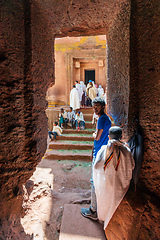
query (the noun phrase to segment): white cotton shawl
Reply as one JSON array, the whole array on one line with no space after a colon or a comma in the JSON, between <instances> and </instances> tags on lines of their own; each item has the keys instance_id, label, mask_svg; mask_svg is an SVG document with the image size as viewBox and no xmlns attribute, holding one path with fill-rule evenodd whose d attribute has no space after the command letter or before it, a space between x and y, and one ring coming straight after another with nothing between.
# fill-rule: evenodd
<instances>
[{"instance_id":1,"label":"white cotton shawl","mask_svg":"<svg viewBox=\"0 0 160 240\"><path fill-rule=\"evenodd\" d=\"M93 85L92 87L90 87L91 85L89 83L87 85L86 91L90 99L93 100L98 95L96 94L96 88L94 84ZM89 87L90 87L90 88Z\"/></svg>"},{"instance_id":2,"label":"white cotton shawl","mask_svg":"<svg viewBox=\"0 0 160 240\"><path fill-rule=\"evenodd\" d=\"M70 93L70 105L73 109L74 110L81 108L80 107L80 101L78 91L76 88L73 88Z\"/></svg>"},{"instance_id":3,"label":"white cotton shawl","mask_svg":"<svg viewBox=\"0 0 160 240\"><path fill-rule=\"evenodd\" d=\"M78 84L77 82L76 87L77 91L78 89L79 99L81 103L83 92L81 84Z\"/></svg>"},{"instance_id":4,"label":"white cotton shawl","mask_svg":"<svg viewBox=\"0 0 160 240\"><path fill-rule=\"evenodd\" d=\"M100 220L104 221L104 229L106 228L113 215L126 193L129 187L132 176L132 170L134 169L135 163L129 148L125 146L125 144L119 141L115 140L110 140L107 145L102 146L102 147L98 153L93 167L93 177L95 189L97 200L97 209L99 221ZM106 166L105 172L104 169L104 164L109 157L113 152L113 156ZM117 163L119 154L120 149L120 154L119 163L118 168ZM117 166L117 172L115 169Z\"/></svg>"}]
</instances>

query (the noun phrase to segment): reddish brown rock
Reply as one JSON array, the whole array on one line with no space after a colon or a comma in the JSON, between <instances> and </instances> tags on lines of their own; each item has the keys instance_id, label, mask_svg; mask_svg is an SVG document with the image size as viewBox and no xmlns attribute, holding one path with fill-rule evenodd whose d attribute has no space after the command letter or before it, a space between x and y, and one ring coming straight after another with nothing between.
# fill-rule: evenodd
<instances>
[{"instance_id":1,"label":"reddish brown rock","mask_svg":"<svg viewBox=\"0 0 160 240\"><path fill-rule=\"evenodd\" d=\"M126 124L125 132L127 137L132 134L132 118L138 117L144 133L144 158L139 186L148 200L148 210L142 218L142 229L140 239L156 239L160 238L158 234L159 223L156 221L154 225L155 235L152 235L152 220L160 213L152 210L158 209L160 193L159 188L159 118L160 112L159 101L159 20L160 9L158 0L135 0L130 2L126 0L115 1L111 0L65 1L43 1L15 0L10 1L2 0L0 4L1 8L0 68L1 76L0 97L1 131L0 135L1 141L1 150L0 167L1 171L0 184L0 214L3 232L1 238L5 239L8 233L12 239L18 239L12 230L9 234L6 229L8 219L9 228L14 221L18 221L21 211L21 206L23 195L22 186L34 172L36 166L46 150L47 120L45 113L46 106L45 95L48 87L54 84L54 37L94 35L106 34L108 43L108 71L107 75L108 93L108 110L117 124Z\"/></svg>"}]
</instances>

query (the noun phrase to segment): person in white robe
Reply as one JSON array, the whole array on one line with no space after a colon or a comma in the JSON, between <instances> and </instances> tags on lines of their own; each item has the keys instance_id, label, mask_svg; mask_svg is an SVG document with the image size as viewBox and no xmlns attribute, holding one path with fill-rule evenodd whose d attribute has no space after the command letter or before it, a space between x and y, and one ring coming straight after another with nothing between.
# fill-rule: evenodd
<instances>
[{"instance_id":1,"label":"person in white robe","mask_svg":"<svg viewBox=\"0 0 160 240\"><path fill-rule=\"evenodd\" d=\"M120 127L114 126L109 129L109 140L107 145L103 145L99 151L97 155L96 160L93 167L93 178L95 189L96 196L97 200L97 207L98 219L104 221L104 230L107 226L117 208L124 197L129 187L132 176L132 171L135 167L135 163L132 155L130 150L126 144L120 141L122 135L122 131Z\"/></svg>"},{"instance_id":2,"label":"person in white robe","mask_svg":"<svg viewBox=\"0 0 160 240\"><path fill-rule=\"evenodd\" d=\"M99 85L98 90L98 97L104 98L104 90L101 85Z\"/></svg>"},{"instance_id":3,"label":"person in white robe","mask_svg":"<svg viewBox=\"0 0 160 240\"><path fill-rule=\"evenodd\" d=\"M80 85L81 85L83 91L81 103L82 107L84 107L86 103L86 98L85 100L86 92L86 86L83 81L80 81Z\"/></svg>"},{"instance_id":4,"label":"person in white robe","mask_svg":"<svg viewBox=\"0 0 160 240\"><path fill-rule=\"evenodd\" d=\"M73 88L70 93L70 108L71 106L73 110L79 109L81 105L80 106L80 101L79 97L78 90L77 90L75 85L73 85Z\"/></svg>"},{"instance_id":5,"label":"person in white robe","mask_svg":"<svg viewBox=\"0 0 160 240\"><path fill-rule=\"evenodd\" d=\"M83 90L81 84L78 83L78 81L75 81L75 84L76 88L78 91L80 101L81 103L83 92Z\"/></svg>"},{"instance_id":6,"label":"person in white robe","mask_svg":"<svg viewBox=\"0 0 160 240\"><path fill-rule=\"evenodd\" d=\"M87 85L86 92L90 100L93 101L93 99L97 96L96 89L95 85L92 83L92 80L89 80L89 83Z\"/></svg>"}]
</instances>

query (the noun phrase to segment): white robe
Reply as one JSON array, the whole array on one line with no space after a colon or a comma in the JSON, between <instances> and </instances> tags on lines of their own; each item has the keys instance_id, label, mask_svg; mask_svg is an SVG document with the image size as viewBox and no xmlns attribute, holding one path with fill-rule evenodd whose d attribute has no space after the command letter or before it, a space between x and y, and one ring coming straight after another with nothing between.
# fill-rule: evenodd
<instances>
[{"instance_id":1,"label":"white robe","mask_svg":"<svg viewBox=\"0 0 160 240\"><path fill-rule=\"evenodd\" d=\"M80 101L81 103L83 93L82 86L81 85L77 83L76 86L76 88L78 91Z\"/></svg>"},{"instance_id":2,"label":"white robe","mask_svg":"<svg viewBox=\"0 0 160 240\"><path fill-rule=\"evenodd\" d=\"M98 92L98 97L104 98L104 89L100 86L102 85L99 85Z\"/></svg>"},{"instance_id":3,"label":"white robe","mask_svg":"<svg viewBox=\"0 0 160 240\"><path fill-rule=\"evenodd\" d=\"M70 93L70 107L74 108L72 109L75 110L80 108L80 101L78 91L76 88L73 88Z\"/></svg>"},{"instance_id":4,"label":"white robe","mask_svg":"<svg viewBox=\"0 0 160 240\"><path fill-rule=\"evenodd\" d=\"M80 81L80 84L82 88L83 92L87 91L86 90L86 86L83 81Z\"/></svg>"},{"instance_id":5,"label":"white robe","mask_svg":"<svg viewBox=\"0 0 160 240\"><path fill-rule=\"evenodd\" d=\"M91 86L88 82L87 86L86 91L90 99L93 101L93 100L97 95L96 91L96 87L94 85L91 87L89 86Z\"/></svg>"},{"instance_id":6,"label":"white robe","mask_svg":"<svg viewBox=\"0 0 160 240\"><path fill-rule=\"evenodd\" d=\"M93 168L93 178L95 189L96 196L97 200L97 209L99 221L100 220L104 221L104 229L106 228L113 215L126 193L129 187L132 176L132 170L134 169L135 163L129 148L125 146L125 144L119 141L114 140L110 140L107 145L102 146L100 150L97 155ZM108 163L105 170L103 169L106 158L107 160L113 151L112 159ZM118 157L120 148L120 159L118 167L116 172L116 170Z\"/></svg>"}]
</instances>

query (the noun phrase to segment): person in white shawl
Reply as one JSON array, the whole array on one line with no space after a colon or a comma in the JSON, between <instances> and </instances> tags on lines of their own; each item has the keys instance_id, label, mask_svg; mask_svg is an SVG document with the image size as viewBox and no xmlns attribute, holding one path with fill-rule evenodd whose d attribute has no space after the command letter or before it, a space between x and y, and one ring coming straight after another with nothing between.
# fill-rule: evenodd
<instances>
[{"instance_id":1,"label":"person in white shawl","mask_svg":"<svg viewBox=\"0 0 160 240\"><path fill-rule=\"evenodd\" d=\"M96 88L94 84L95 83L91 81L93 80L89 80L89 84L88 82L86 90L87 94L92 101L96 96L97 98Z\"/></svg>"},{"instance_id":2,"label":"person in white shawl","mask_svg":"<svg viewBox=\"0 0 160 240\"><path fill-rule=\"evenodd\" d=\"M73 88L70 93L70 108L71 106L73 110L79 109L81 105L80 106L80 101L79 97L78 90L77 90L75 85L73 85Z\"/></svg>"},{"instance_id":3,"label":"person in white shawl","mask_svg":"<svg viewBox=\"0 0 160 240\"><path fill-rule=\"evenodd\" d=\"M104 98L104 90L101 85L99 85L98 90L98 97Z\"/></svg>"},{"instance_id":4,"label":"person in white shawl","mask_svg":"<svg viewBox=\"0 0 160 240\"><path fill-rule=\"evenodd\" d=\"M78 83L78 81L75 81L75 84L76 88L78 91L80 103L81 103L83 92L83 90L81 84Z\"/></svg>"},{"instance_id":5,"label":"person in white shawl","mask_svg":"<svg viewBox=\"0 0 160 240\"><path fill-rule=\"evenodd\" d=\"M113 215L126 193L129 187L132 176L132 170L134 169L135 165L130 149L126 145L126 144L120 141L122 135L122 131L120 127L114 126L109 129L109 140L107 145L103 145L99 151L97 155L96 160L93 167L93 178L95 189L96 196L97 200L97 207L98 219L104 221L104 229L106 228Z\"/></svg>"},{"instance_id":6,"label":"person in white shawl","mask_svg":"<svg viewBox=\"0 0 160 240\"><path fill-rule=\"evenodd\" d=\"M83 92L82 97L81 103L82 107L84 107L86 102L85 100L86 90L86 86L83 81L80 81L80 84Z\"/></svg>"}]
</instances>

